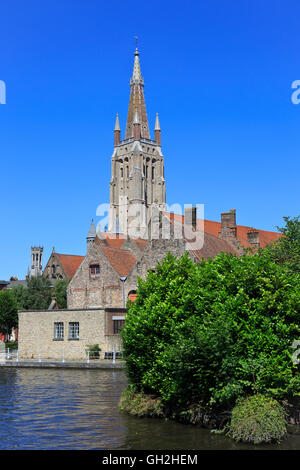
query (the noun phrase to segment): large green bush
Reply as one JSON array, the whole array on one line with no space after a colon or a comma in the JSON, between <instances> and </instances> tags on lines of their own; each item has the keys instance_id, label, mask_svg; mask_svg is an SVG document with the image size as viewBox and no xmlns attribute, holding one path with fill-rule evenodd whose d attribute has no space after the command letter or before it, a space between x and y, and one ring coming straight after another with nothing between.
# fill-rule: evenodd
<instances>
[{"instance_id":1,"label":"large green bush","mask_svg":"<svg viewBox=\"0 0 300 470\"><path fill-rule=\"evenodd\" d=\"M137 301L128 304L128 313L122 335L130 388L136 391L157 396L164 405L183 408L195 403L218 406L233 405L238 397L261 393L281 398L299 394L300 388L299 366L293 364L291 357L293 353L292 343L300 337L300 317L299 278L290 274L264 254L238 256L222 253L214 259L193 264L187 254L177 260L169 254L162 264L158 265L155 273L149 272L146 281L139 280Z\"/></svg>"}]
</instances>

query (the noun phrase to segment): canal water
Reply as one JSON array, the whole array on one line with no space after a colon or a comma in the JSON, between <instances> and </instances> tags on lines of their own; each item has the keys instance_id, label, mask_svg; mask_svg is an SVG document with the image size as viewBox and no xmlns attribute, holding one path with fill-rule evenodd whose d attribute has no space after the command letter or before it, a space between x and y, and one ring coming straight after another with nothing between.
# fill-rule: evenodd
<instances>
[{"instance_id":1,"label":"canal water","mask_svg":"<svg viewBox=\"0 0 300 470\"><path fill-rule=\"evenodd\" d=\"M0 368L0 450L93 450L199 450L246 449L265 448L233 443L227 437L215 435L208 430L192 425L186 425L164 420L134 418L118 412L118 405L121 394L126 386L126 378L123 370L102 370L50 369ZM300 435L293 434L279 445L268 446L267 449L300 449Z\"/></svg>"}]
</instances>

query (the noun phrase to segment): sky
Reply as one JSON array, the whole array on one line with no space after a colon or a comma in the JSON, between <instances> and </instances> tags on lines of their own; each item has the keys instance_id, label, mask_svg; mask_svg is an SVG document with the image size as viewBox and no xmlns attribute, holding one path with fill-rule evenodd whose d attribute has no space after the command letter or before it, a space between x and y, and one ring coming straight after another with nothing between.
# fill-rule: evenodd
<instances>
[{"instance_id":1,"label":"sky","mask_svg":"<svg viewBox=\"0 0 300 470\"><path fill-rule=\"evenodd\" d=\"M109 202L109 186L115 117L118 112L124 137L129 99L129 80L132 73L136 35L138 39L148 118L153 139L156 112L158 112L162 131L162 149L165 160L167 204L204 204L205 219L220 221L220 213L234 208L237 212L237 223L271 231L284 224L283 217L299 215L300 104L292 103L292 82L300 80L299 51L300 42L299 27L300 5L298 1L280 0L151 1L51 0L11 0L1 4L0 55L0 80L6 84L6 104L0 104L0 184L1 198L0 239L0 279L9 279L12 275L24 280L30 260L30 245L44 245L44 266L54 246L58 253L85 255L86 239L91 219L98 223L101 219L96 215L97 205Z\"/></svg>"}]
</instances>

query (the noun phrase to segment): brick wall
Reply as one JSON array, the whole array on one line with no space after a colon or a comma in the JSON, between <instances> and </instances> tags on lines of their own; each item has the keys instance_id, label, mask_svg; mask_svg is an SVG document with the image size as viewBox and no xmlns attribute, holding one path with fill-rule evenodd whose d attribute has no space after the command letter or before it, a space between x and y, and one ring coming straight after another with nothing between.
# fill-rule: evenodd
<instances>
[{"instance_id":1,"label":"brick wall","mask_svg":"<svg viewBox=\"0 0 300 470\"><path fill-rule=\"evenodd\" d=\"M74 309L67 310L37 311L19 312L19 359L37 360L41 352L42 360L49 359L61 361L64 353L64 357L66 361L79 360L86 360L86 350L88 345L99 344L101 351L101 356L103 359L105 353L113 350L114 344L118 350L121 343L119 335L113 335L113 317L123 317L126 313L126 309L105 309L104 308L80 310ZM69 340L69 322L79 322L79 339L73 340ZM63 340L54 340L54 322L64 323L64 336Z\"/></svg>"}]
</instances>

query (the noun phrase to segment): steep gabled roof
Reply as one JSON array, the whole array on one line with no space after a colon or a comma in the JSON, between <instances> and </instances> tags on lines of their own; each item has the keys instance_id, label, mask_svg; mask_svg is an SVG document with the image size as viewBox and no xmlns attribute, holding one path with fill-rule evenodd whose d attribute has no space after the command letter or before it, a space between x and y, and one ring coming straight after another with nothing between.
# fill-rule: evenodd
<instances>
[{"instance_id":1,"label":"steep gabled roof","mask_svg":"<svg viewBox=\"0 0 300 470\"><path fill-rule=\"evenodd\" d=\"M68 255L56 253L59 259L66 274L69 278L73 276L77 270L84 258L84 256L74 255Z\"/></svg>"},{"instance_id":2,"label":"steep gabled roof","mask_svg":"<svg viewBox=\"0 0 300 470\"><path fill-rule=\"evenodd\" d=\"M127 276L135 264L136 262L136 258L130 251L103 245L97 245L101 250L111 265L115 270L121 277Z\"/></svg>"}]
</instances>

